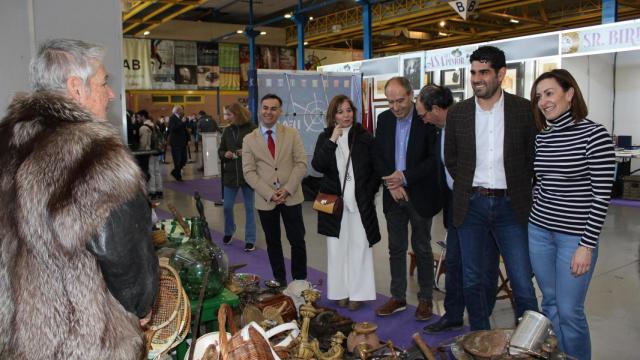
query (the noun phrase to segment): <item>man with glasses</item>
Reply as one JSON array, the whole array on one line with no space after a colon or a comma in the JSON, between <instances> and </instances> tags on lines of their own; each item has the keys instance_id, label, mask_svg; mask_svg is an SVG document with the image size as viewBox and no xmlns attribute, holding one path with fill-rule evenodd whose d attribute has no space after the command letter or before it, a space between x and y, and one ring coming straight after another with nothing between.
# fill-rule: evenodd
<instances>
[{"instance_id":1,"label":"man with glasses","mask_svg":"<svg viewBox=\"0 0 640 360\"><path fill-rule=\"evenodd\" d=\"M245 181L256 191L255 204L266 239L268 254L274 277L282 286L286 285L287 280L281 241L280 220L281 216L288 239L291 246L291 272L294 280L305 280L307 275L305 233L301 205L304 200L301 182L307 170L307 159L302 140L297 130L277 123L281 113L282 101L277 95L267 94L261 100L259 127L244 137L242 148L242 164Z\"/></svg>"},{"instance_id":2,"label":"man with glasses","mask_svg":"<svg viewBox=\"0 0 640 360\"><path fill-rule=\"evenodd\" d=\"M387 222L389 245L391 280L391 299L376 311L378 316L387 316L406 309L407 268L406 263L408 244L408 223L412 227L411 241L412 249L416 256L419 288L418 297L419 302L415 314L416 319L423 321L432 318L432 292L434 280L433 267L433 256L430 242L432 217L442 209L442 200L439 186L436 132L434 125L426 125L419 119L413 101L413 91L409 80L404 77L394 77L385 84L385 93L390 109L379 115L377 124L374 148L376 152L374 163L377 174L383 179L385 186L383 192L383 209Z\"/></svg>"}]
</instances>

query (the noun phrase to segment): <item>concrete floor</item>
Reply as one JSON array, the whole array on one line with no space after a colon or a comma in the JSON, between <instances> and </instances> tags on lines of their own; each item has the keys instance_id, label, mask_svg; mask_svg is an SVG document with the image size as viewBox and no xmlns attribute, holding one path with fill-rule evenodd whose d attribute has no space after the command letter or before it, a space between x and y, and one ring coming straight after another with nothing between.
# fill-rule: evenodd
<instances>
[{"instance_id":1,"label":"concrete floor","mask_svg":"<svg viewBox=\"0 0 640 360\"><path fill-rule=\"evenodd\" d=\"M640 359L640 208L611 206L600 239L600 249L596 271L592 279L585 307L590 327L594 360L625 359ZM317 234L317 217L309 202L304 202L303 213L307 233L306 238L309 266L326 272L326 252L325 237ZM378 293L389 295L389 273L386 223L382 212L380 192L376 200L383 240L374 247L374 255L376 286ZM165 196L159 207L165 210L168 202L173 203L184 216L196 215L195 204L189 195L165 189ZM492 318L492 327L514 327L514 322L512 309L508 300L502 300L497 302ZM223 232L223 209L208 201L204 201L206 215L210 226L219 231ZM433 248L438 249L436 241L444 239L445 232L440 214L433 219L432 238ZM234 237L244 239L244 210L241 204L236 204L234 212L238 230ZM417 281L413 277L409 281L407 300L410 304L417 305ZM434 290L434 312L440 314L444 313L443 302L444 294ZM184 170L184 180L201 178L201 173L195 170L195 164L188 164ZM263 232L256 215L257 228L257 247L266 248ZM289 246L283 246L285 256L289 257ZM165 165L165 175L171 170L171 165ZM169 175L164 181L174 181ZM440 281L440 285L444 287L444 276ZM538 290L539 300L541 296Z\"/></svg>"}]
</instances>

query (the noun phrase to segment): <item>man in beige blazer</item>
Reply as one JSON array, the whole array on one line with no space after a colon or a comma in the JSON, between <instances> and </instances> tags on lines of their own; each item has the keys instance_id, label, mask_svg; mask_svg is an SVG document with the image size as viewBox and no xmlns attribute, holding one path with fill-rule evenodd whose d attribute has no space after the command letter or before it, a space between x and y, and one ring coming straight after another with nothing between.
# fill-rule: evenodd
<instances>
[{"instance_id":1,"label":"man in beige blazer","mask_svg":"<svg viewBox=\"0 0 640 360\"><path fill-rule=\"evenodd\" d=\"M280 217L282 217L287 237L291 246L291 272L294 280L303 280L307 277L305 234L301 205L304 200L301 184L302 179L307 170L307 160L302 140L297 130L278 123L278 119L281 114L282 101L277 95L267 94L261 100L259 127L244 137L242 151L243 172L246 182L256 191L255 204L266 239L268 254L274 277L282 285L286 285L287 280L281 241Z\"/></svg>"}]
</instances>

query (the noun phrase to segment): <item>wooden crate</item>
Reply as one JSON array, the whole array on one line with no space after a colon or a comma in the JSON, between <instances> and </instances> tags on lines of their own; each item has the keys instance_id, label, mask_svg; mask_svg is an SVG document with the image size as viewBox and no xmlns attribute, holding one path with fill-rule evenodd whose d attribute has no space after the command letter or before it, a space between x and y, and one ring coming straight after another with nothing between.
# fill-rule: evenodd
<instances>
[{"instance_id":1,"label":"wooden crate","mask_svg":"<svg viewBox=\"0 0 640 360\"><path fill-rule=\"evenodd\" d=\"M627 199L636 200L640 200L640 175L634 175L630 176L625 176L623 179L624 185L623 194L623 198Z\"/></svg>"}]
</instances>

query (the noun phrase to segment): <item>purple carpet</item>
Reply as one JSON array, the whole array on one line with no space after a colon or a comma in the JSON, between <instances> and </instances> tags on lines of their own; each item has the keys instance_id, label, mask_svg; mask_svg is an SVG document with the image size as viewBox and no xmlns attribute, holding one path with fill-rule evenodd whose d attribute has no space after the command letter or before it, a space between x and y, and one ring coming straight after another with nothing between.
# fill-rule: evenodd
<instances>
[{"instance_id":1,"label":"purple carpet","mask_svg":"<svg viewBox=\"0 0 640 360\"><path fill-rule=\"evenodd\" d=\"M621 206L631 207L640 208L640 200L633 200L616 198L610 200L610 204L612 205Z\"/></svg>"},{"instance_id":2,"label":"purple carpet","mask_svg":"<svg viewBox=\"0 0 640 360\"><path fill-rule=\"evenodd\" d=\"M413 346L412 337L413 333L420 332L424 341L432 348L452 338L462 334L468 332L468 327L458 331L454 331L436 335L429 335L422 333L422 329L425 325L435 322L440 317L434 316L430 321L420 322L415 320L414 315L415 307L408 305L407 310L387 317L379 317L375 315L375 310L389 299L385 295L378 294L376 300L368 303L356 311L350 311L343 309L337 309L341 314L350 318L355 322L367 321L376 323L378 327L377 334L382 341L391 340L396 346L405 349ZM239 271L258 274L262 280L273 279L266 250L259 248L250 253L244 252L244 242L236 238L228 245L223 245L222 240L223 234L211 228L212 239L225 251L228 256L230 264L248 264ZM307 280L313 284L323 293L317 305L336 309L336 304L326 298L326 293L323 286L326 282L326 273L308 266L308 273ZM172 218L170 214L162 210L156 209L156 213L160 219ZM290 270L290 260L285 258L286 267ZM286 246L286 241L282 244Z\"/></svg>"},{"instance_id":3,"label":"purple carpet","mask_svg":"<svg viewBox=\"0 0 640 360\"><path fill-rule=\"evenodd\" d=\"M186 180L182 182L173 181L164 183L164 187L175 191L187 194L193 196L194 191L198 191L203 199L214 202L219 202L222 198L222 191L220 178L212 178L208 179ZM240 190L236 196L235 203L241 203L243 200L242 192Z\"/></svg>"}]
</instances>

